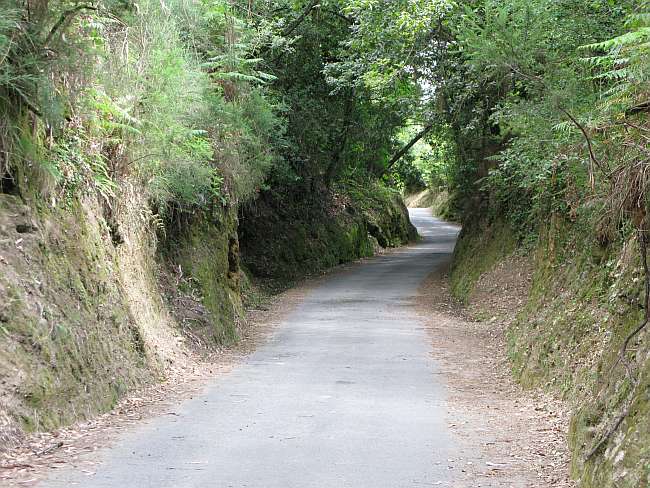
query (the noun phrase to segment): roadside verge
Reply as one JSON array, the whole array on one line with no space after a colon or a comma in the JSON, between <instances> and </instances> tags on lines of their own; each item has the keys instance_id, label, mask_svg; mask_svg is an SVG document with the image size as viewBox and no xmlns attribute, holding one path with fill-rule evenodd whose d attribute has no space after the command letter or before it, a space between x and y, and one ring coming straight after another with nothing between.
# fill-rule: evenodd
<instances>
[{"instance_id":1,"label":"roadside verge","mask_svg":"<svg viewBox=\"0 0 650 488\"><path fill-rule=\"evenodd\" d=\"M509 316L494 316L479 322L472 314L481 307L464 308L452 298L449 289L449 273L451 258L431 273L421 286L417 298L417 309L431 336L432 352L448 390L448 422L461 447L461 458L448 460L448 467L456 472L457 488L513 487L524 488L568 488L574 486L569 479L569 455L566 439L568 428L569 412L563 403L537 390L524 390L516 384L512 377L506 351L505 331ZM517 307L502 303L502 308L513 310Z\"/></svg>"}]
</instances>

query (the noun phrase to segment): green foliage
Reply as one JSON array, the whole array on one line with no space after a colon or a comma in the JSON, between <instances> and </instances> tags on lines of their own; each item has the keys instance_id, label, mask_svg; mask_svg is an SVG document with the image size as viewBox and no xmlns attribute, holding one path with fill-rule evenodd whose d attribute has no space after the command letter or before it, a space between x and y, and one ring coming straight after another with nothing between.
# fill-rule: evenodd
<instances>
[{"instance_id":1,"label":"green foliage","mask_svg":"<svg viewBox=\"0 0 650 488\"><path fill-rule=\"evenodd\" d=\"M181 0L171 3L168 10L160 8L157 2L144 3L137 11L128 32L134 51L125 56L117 43L106 53L105 85L111 87L113 100L124 100L140 122L140 131L133 136L131 158L138 162L137 173L144 180L155 206L163 211L169 204L182 209L250 198L275 159L270 144L283 131L273 106L253 83L267 76L254 70L255 60L244 59L245 43L236 41L238 36L246 40L246 31L241 21L235 18L225 2L216 1L199 4ZM194 20L185 24L180 22L189 18Z\"/></svg>"},{"instance_id":2,"label":"green foliage","mask_svg":"<svg viewBox=\"0 0 650 488\"><path fill-rule=\"evenodd\" d=\"M67 204L71 203L71 198L81 190L95 191L108 202L115 196L116 185L110 176L106 161L103 155L92 148L92 142L88 137L87 133L76 130L68 129L65 133L61 134L46 159L49 165L47 169L51 172L59 186Z\"/></svg>"},{"instance_id":3,"label":"green foliage","mask_svg":"<svg viewBox=\"0 0 650 488\"><path fill-rule=\"evenodd\" d=\"M29 158L44 166L44 181L30 186L56 194L54 186L62 186L66 194L74 189L99 189L105 199L112 199L123 179L138 179L146 190L152 206L159 214L245 201L273 185L291 187L302 180L318 186L331 186L337 179L351 175L381 174L386 163L404 142L399 133L408 120L423 121L417 102L423 91L412 71L417 52L392 62L426 37L429 23L451 8L447 2L401 2L389 8L390 19L384 32L375 25L385 13L378 2L325 1L284 1L274 5L221 0L172 0L164 3L148 0L136 4L106 0L91 5L57 0L45 3L38 16L27 15L26 7L16 0L5 0L7 13L0 25L0 94L7 123L2 128L3 174L10 170L9 159L21 163L11 170L12 176L34 166ZM383 56L364 60L355 54L377 44L370 33L375 32L392 48ZM64 176L48 152L76 162ZM67 155L69 139L84 140L73 159ZM28 154L19 152L22 146L45 149ZM38 175L25 172L23 180L36 180ZM364 61L371 61L372 70L363 70ZM429 180L433 172L419 168ZM32 140L22 145L15 141Z\"/></svg>"},{"instance_id":4,"label":"green foliage","mask_svg":"<svg viewBox=\"0 0 650 488\"><path fill-rule=\"evenodd\" d=\"M301 181L312 181L316 185L331 186L336 180L353 174L362 175L379 173L399 144L398 135L407 118L408 111L399 105L407 102L418 89L416 84L403 76L394 85L396 97L377 97L375 91L354 79L353 68L347 55L351 52L350 44L355 36L357 8L349 8L351 2L336 0L321 1L284 1L255 7L253 19L261 44L252 54L256 60L262 57L261 67L277 79L272 82L273 91L281 98L287 109L287 124L286 135L280 152L287 165L283 167L276 167L269 185L286 187L287 194L299 189ZM241 2L241 10L248 9L248 2Z\"/></svg>"},{"instance_id":5,"label":"green foliage","mask_svg":"<svg viewBox=\"0 0 650 488\"><path fill-rule=\"evenodd\" d=\"M344 46L344 58L328 65L328 72L343 86L350 85L368 90L372 101L379 101L397 112L410 111L412 120L434 122L436 129L427 141L438 153L424 159L414 152L394 168L392 178L399 187L421 184L421 178L431 186L444 185L451 191L453 208L462 209L465 219L505 214L520 237L534 238L540 217L549 212L570 215L589 192L608 193L610 182L606 175L617 168L604 161L627 160L629 168L641 160L640 152L632 150L632 142L620 132L602 128L612 122L607 104L624 104L636 111L647 99L647 14L634 10L635 2L516 0L507 1L483 0L455 3L441 2L349 2L345 12L355 20L352 37ZM618 180L635 178L627 172L619 171ZM585 62L585 50L594 54ZM618 202L611 206L625 207L628 203Z\"/></svg>"},{"instance_id":6,"label":"green foliage","mask_svg":"<svg viewBox=\"0 0 650 488\"><path fill-rule=\"evenodd\" d=\"M244 201L273 185L290 188L301 180L328 187L342 177L382 174L391 156L415 134L403 127L434 124L434 130L393 168L389 180L398 187L446 187L465 214L506 212L519 234L534 234L534 220L548 212L569 213L588 187L602 192L611 184L602 174L614 171L620 181L634 175L599 159L625 161L629 168L643 159L624 132L610 129L612 120L641 112L647 100L648 15L630 2L563 0L464 1L458 4L447 1L307 0L251 5L246 2L172 0L164 4L149 0L133 5L108 1L89 5L56 0L43 4L37 15L26 16L25 6L15 0L3 0L6 14L0 22L0 107L4 116L0 133L3 174L33 167L31 159L44 166L40 172L68 191L85 185L110 200L124 178L139 178L159 213ZM630 213L628 201L612 204ZM627 148L621 157L613 143ZM23 170L23 178L36 176Z\"/></svg>"},{"instance_id":7,"label":"green foliage","mask_svg":"<svg viewBox=\"0 0 650 488\"><path fill-rule=\"evenodd\" d=\"M82 62L83 54L88 47L88 26L81 19L86 9L79 7L70 8L61 2L55 2L50 6L35 5L30 15L26 15L25 5L17 0L1 0L0 5L2 16L0 23L0 174L19 172L22 146L40 146L40 141L28 142L27 138L37 139L44 134L36 126L28 127L29 122L25 118L26 110L41 119L49 133L60 127L64 117L69 115L66 99L77 95L76 90L69 88L67 96L57 86L67 69L74 67L77 77L87 74ZM80 33L69 42L68 49L60 49L64 33L73 25ZM74 81L70 77L64 81L72 85Z\"/></svg>"},{"instance_id":8,"label":"green foliage","mask_svg":"<svg viewBox=\"0 0 650 488\"><path fill-rule=\"evenodd\" d=\"M119 3L69 5L62 0L46 3L40 16L28 16L24 6L14 1L2 0L10 4L0 26L0 108L4 116L0 133L2 173L21 174L28 180L38 176L23 169L33 167L30 158L43 167L46 181L30 186L40 188L61 185L64 195L76 189L96 189L106 199L111 199L123 178L137 178L143 183L154 209L163 214L171 208L182 211L251 198L276 160L275 149L282 142L283 124L277 114L282 105L271 101L262 84L274 79L256 67L260 60L248 58L247 51L255 36L242 19L237 19L227 1L213 0L200 3L184 0L140 2L136 9ZM48 51L56 44L56 56Z\"/></svg>"},{"instance_id":9,"label":"green foliage","mask_svg":"<svg viewBox=\"0 0 650 488\"><path fill-rule=\"evenodd\" d=\"M344 10L349 15L355 19L354 34L346 44L347 49L351 56L337 63L340 78L358 86L365 86L373 92L373 99L387 98L392 102L398 101L413 107L413 96L418 97L417 85L410 84L407 80L412 77L413 71L421 68L419 61L425 53L420 48L430 43L432 32L444 16L452 7L453 3L447 0L399 0L387 3L380 0L350 0Z\"/></svg>"},{"instance_id":10,"label":"green foliage","mask_svg":"<svg viewBox=\"0 0 650 488\"><path fill-rule=\"evenodd\" d=\"M424 138L419 140L406 155L391 168L389 179L392 185L404 193L412 193L427 187L437 191L449 187L451 183L451 172L454 166L456 153L453 139L447 127L439 126ZM398 138L402 145L406 145L422 128L421 126L411 126L401 131Z\"/></svg>"},{"instance_id":11,"label":"green foliage","mask_svg":"<svg viewBox=\"0 0 650 488\"><path fill-rule=\"evenodd\" d=\"M18 45L17 32L20 28L21 20L21 11L10 2L3 1L2 5L3 15L0 21L0 102L4 111L9 111L12 104L22 99L26 99L31 96L30 90L39 78L37 74L37 66L34 59L22 50L23 46Z\"/></svg>"},{"instance_id":12,"label":"green foliage","mask_svg":"<svg viewBox=\"0 0 650 488\"><path fill-rule=\"evenodd\" d=\"M595 79L604 81L608 85L603 108L610 110L624 111L641 103L647 102L648 88L650 81L650 62L648 61L650 53L650 13L631 13L625 22L626 32L620 35L604 41L587 45L583 49L603 54L586 58L586 62L596 70Z\"/></svg>"}]
</instances>

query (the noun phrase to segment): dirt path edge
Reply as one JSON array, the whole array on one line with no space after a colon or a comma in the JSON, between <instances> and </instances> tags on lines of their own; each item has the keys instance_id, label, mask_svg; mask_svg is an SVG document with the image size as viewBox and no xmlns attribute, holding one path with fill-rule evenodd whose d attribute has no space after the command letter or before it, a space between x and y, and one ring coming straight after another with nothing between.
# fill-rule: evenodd
<instances>
[{"instance_id":1,"label":"dirt path edge","mask_svg":"<svg viewBox=\"0 0 650 488\"><path fill-rule=\"evenodd\" d=\"M434 270L421 285L416 301L418 314L426 325L431 338L432 352L448 390L447 415L450 428L461 446L461 457L448 460L449 468L458 472L456 488L514 487L521 488L567 488L576 486L569 478L569 454L566 440L570 413L564 403L540 391L523 390L512 378L508 361L505 336L508 320L491 319L479 322L472 319L470 310L459 305L450 295L448 274L451 257L448 262Z\"/></svg>"}]
</instances>

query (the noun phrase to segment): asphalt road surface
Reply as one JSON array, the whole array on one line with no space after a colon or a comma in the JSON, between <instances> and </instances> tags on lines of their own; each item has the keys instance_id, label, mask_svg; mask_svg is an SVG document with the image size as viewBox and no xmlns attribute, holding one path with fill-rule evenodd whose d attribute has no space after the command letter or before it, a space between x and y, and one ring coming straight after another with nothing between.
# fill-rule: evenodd
<instances>
[{"instance_id":1,"label":"asphalt road surface","mask_svg":"<svg viewBox=\"0 0 650 488\"><path fill-rule=\"evenodd\" d=\"M458 229L432 218L427 209L413 209L410 216L423 238L420 243L355 264L324 279L283 322L264 345L229 372L216 377L203 393L173 409L177 415L159 416L123 434L114 445L93 455L101 461L93 475L72 469L58 471L38 487L137 488L387 488L454 486L447 459L453 456L456 449L445 420L444 393L429 346L431 339L415 314L414 295L420 283L452 249Z\"/></svg>"}]
</instances>

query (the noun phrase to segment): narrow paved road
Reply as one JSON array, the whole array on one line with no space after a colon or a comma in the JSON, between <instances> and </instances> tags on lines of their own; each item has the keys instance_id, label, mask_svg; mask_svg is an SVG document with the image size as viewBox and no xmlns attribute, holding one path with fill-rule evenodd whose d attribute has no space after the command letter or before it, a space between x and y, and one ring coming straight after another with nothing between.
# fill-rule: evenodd
<instances>
[{"instance_id":1,"label":"narrow paved road","mask_svg":"<svg viewBox=\"0 0 650 488\"><path fill-rule=\"evenodd\" d=\"M71 470L61 472L38 486L55 488L77 486L92 488L403 488L453 485L447 459L453 457L455 448L444 418L444 395L429 348L430 339L414 313L413 298L417 288L438 261L452 250L457 229L431 218L427 209L414 209L410 214L424 240L416 245L354 265L323 280L276 330L271 339L232 371L215 379L205 392L175 409L177 416L161 416L127 433L114 446L99 453L102 462L93 476Z\"/></svg>"}]
</instances>

